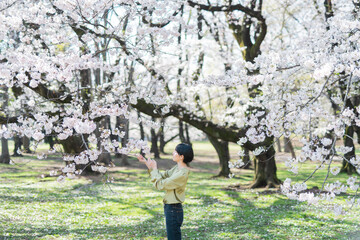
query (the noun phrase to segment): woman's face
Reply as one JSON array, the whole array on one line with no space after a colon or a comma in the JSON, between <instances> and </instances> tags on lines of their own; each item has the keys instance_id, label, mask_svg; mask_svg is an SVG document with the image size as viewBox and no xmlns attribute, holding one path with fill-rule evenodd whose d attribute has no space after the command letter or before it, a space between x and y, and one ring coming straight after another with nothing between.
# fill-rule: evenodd
<instances>
[{"instance_id":1,"label":"woman's face","mask_svg":"<svg viewBox=\"0 0 360 240\"><path fill-rule=\"evenodd\" d=\"M183 161L184 157L184 156L178 154L176 150L174 150L173 153L173 161L178 162L179 162Z\"/></svg>"}]
</instances>

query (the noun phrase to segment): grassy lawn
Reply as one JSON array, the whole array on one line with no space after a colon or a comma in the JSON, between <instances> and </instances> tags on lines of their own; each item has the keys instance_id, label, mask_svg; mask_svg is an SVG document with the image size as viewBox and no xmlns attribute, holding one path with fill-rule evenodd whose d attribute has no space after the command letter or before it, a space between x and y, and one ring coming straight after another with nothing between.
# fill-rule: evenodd
<instances>
[{"instance_id":1,"label":"grassy lawn","mask_svg":"<svg viewBox=\"0 0 360 240\"><path fill-rule=\"evenodd\" d=\"M113 167L108 175L114 178L114 183L104 183L105 176L67 180L63 183L58 183L54 177L47 177L48 172L64 164L55 156L50 156L43 161L29 156L25 158L14 158L15 165L0 164L0 239L166 239L162 200L163 193L153 189L146 170L135 159L130 158L131 167ZM274 190L259 189L255 190L242 189L235 191L228 190L229 185L239 184L245 186L253 177L253 170L240 170L234 179L211 179L219 171L215 151L209 143L201 142L193 144L196 155L187 188L187 197L184 207L183 239L332 239L360 239L360 225L359 208L355 208L347 215L335 216L330 207L320 203L317 207L289 199ZM304 163L295 179L300 180L311 173L314 165ZM309 186L320 186L327 172L322 171L309 181ZM285 169L284 164L280 161L278 165L278 175L282 180L293 175ZM169 155L165 155L158 162L162 170L172 165ZM167 145L166 152L171 153L176 143ZM233 157L238 150L235 144L230 146ZM335 177L341 181L346 181L347 175L340 175ZM39 148L45 151L47 144ZM344 196L337 202L348 197Z\"/></svg>"}]
</instances>

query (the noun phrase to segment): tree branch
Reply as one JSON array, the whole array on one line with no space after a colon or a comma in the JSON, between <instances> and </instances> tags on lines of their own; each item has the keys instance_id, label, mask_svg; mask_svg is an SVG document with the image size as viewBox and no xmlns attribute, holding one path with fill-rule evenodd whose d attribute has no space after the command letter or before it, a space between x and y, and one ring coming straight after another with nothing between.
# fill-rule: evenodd
<instances>
[{"instance_id":1,"label":"tree branch","mask_svg":"<svg viewBox=\"0 0 360 240\"><path fill-rule=\"evenodd\" d=\"M203 117L198 117L192 113L188 111L185 107L179 105L175 105L170 106L170 111L166 114L162 114L160 109L161 107L147 102L143 99L138 99L137 103L131 106L143 113L156 118L162 118L166 117L171 116L175 117L182 121L187 123L213 137L227 141L236 143L240 137L244 137L248 128L238 128L231 126L232 127L227 127L216 124L210 121ZM248 141L244 145L244 147L252 151L261 145L265 146L270 145L272 140L269 138L260 144L253 144Z\"/></svg>"},{"instance_id":2,"label":"tree branch","mask_svg":"<svg viewBox=\"0 0 360 240\"><path fill-rule=\"evenodd\" d=\"M148 24L149 24L150 27L153 27L162 28L168 25L171 21L171 20L168 21L164 23L153 23L146 20L145 16L143 16L142 19L143 23ZM174 17L180 12L183 10L184 5L181 5L180 8L175 11L172 15L172 17Z\"/></svg>"},{"instance_id":3,"label":"tree branch","mask_svg":"<svg viewBox=\"0 0 360 240\"><path fill-rule=\"evenodd\" d=\"M55 103L71 103L72 99L72 96L70 95L65 95L62 93L51 90L47 88L44 84L40 83L39 83L37 87L34 88L29 85L30 83L31 77L30 73L26 72L26 76L29 78L29 82L23 84L46 99L51 101Z\"/></svg>"},{"instance_id":4,"label":"tree branch","mask_svg":"<svg viewBox=\"0 0 360 240\"><path fill-rule=\"evenodd\" d=\"M213 12L224 12L241 11L249 15L250 16L257 18L259 21L263 21L265 20L261 14L261 12L260 11L256 11L246 7L240 4L232 5L228 5L216 6L200 4L189 0L187 1L189 5L189 6L198 8L202 10Z\"/></svg>"}]
</instances>

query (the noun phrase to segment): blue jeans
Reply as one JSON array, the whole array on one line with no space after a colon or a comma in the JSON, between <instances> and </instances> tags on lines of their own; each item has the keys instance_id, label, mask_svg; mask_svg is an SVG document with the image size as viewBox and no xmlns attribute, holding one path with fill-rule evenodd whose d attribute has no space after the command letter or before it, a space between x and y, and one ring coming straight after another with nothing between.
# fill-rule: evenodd
<instances>
[{"instance_id":1,"label":"blue jeans","mask_svg":"<svg viewBox=\"0 0 360 240\"><path fill-rule=\"evenodd\" d=\"M168 240L181 240L181 230L180 228L183 222L183 210L182 205L183 204L180 203L176 204L164 204L164 211L165 215L167 236Z\"/></svg>"}]
</instances>

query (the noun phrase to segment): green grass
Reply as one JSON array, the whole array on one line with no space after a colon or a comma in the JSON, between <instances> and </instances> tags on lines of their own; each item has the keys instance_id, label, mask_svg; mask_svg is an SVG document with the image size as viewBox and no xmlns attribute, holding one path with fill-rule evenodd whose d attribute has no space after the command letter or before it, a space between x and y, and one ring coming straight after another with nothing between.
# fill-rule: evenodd
<instances>
[{"instance_id":1,"label":"green grass","mask_svg":"<svg viewBox=\"0 0 360 240\"><path fill-rule=\"evenodd\" d=\"M146 170L138 167L136 159L130 158L131 168L118 167L111 169L110 174L114 179L113 183L105 184L97 178L84 178L57 183L56 178L40 176L62 165L61 161L50 158L43 160L13 159L18 165L8 165L0 164L0 239L166 239L162 199L163 192L153 189ZM253 176L251 170L240 170L238 175L231 179L211 179L218 167L213 148L207 143L196 143L194 147L197 158L193 165L194 169L190 176L187 188L187 197L184 206L184 220L182 231L184 239L360 239L360 228L359 208L355 208L347 215L335 216L330 207L321 203L317 206L309 206L308 204L288 199L275 191L268 191L264 189L230 191L227 187L234 184L247 185ZM313 171L314 165L304 164L295 179L300 181ZM321 171L309 181L309 186L320 186L327 172ZM280 161L278 165L278 175L282 180L292 176ZM346 181L347 175L339 175L336 179ZM166 150L170 154L175 144L170 144ZM171 160L161 159L158 163L164 163ZM348 196L342 196L337 201L341 201ZM233 145L232 152L238 150Z\"/></svg>"}]
</instances>

